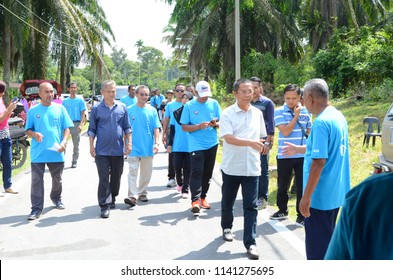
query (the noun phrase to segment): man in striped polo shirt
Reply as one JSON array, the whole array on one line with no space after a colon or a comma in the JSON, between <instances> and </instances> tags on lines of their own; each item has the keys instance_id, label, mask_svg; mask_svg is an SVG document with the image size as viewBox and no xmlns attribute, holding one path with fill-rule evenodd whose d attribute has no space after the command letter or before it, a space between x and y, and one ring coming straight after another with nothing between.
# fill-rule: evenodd
<instances>
[{"instance_id":1,"label":"man in striped polo shirt","mask_svg":"<svg viewBox=\"0 0 393 280\"><path fill-rule=\"evenodd\" d=\"M296 145L305 145L309 133L312 125L310 116L306 108L301 106L300 101L300 88L294 84L290 84L285 87L284 92L284 97L285 101L284 105L276 109L274 115L275 126L279 129L278 142L277 167L277 181L278 185L277 198L277 205L279 210L270 217L272 219L281 220L287 218L288 214L288 192L292 173L294 170L295 178L295 182L297 187L296 200L296 206L297 216L296 223L303 226L304 224L304 218L299 210L299 203L302 197L303 175L303 168L304 154L296 154L292 156L285 156L281 153L286 141Z\"/></svg>"}]
</instances>

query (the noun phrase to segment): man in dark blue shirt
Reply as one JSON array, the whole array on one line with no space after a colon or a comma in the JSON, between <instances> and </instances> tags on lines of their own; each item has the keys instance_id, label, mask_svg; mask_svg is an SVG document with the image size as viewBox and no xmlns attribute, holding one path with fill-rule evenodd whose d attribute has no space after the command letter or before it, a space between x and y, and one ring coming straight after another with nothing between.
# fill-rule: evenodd
<instances>
[{"instance_id":1,"label":"man in dark blue shirt","mask_svg":"<svg viewBox=\"0 0 393 280\"><path fill-rule=\"evenodd\" d=\"M116 85L114 81L111 80L102 82L101 89L103 100L92 108L90 116L90 120L88 132L90 144L90 154L95 160L99 177L98 194L98 201L101 208L101 218L109 218L109 209L115 208L115 198L119 192L121 177L124 165L124 155L129 154L132 148L131 133L131 126L129 122L127 110L124 104L115 102L116 90ZM124 147L123 135L126 135L127 145ZM96 144L94 147L94 141L96 137Z\"/></svg>"},{"instance_id":2,"label":"man in dark blue shirt","mask_svg":"<svg viewBox=\"0 0 393 280\"><path fill-rule=\"evenodd\" d=\"M266 209L268 198L269 174L268 161L269 163L269 152L273 145L275 128L274 121L274 114L275 106L272 100L264 96L263 95L263 90L260 78L256 77L251 77L250 79L253 85L253 98L250 104L262 111L264 119L267 136L264 143L269 147L268 151L261 152L261 175L259 179L258 198L257 206L258 204L258 210Z\"/></svg>"}]
</instances>

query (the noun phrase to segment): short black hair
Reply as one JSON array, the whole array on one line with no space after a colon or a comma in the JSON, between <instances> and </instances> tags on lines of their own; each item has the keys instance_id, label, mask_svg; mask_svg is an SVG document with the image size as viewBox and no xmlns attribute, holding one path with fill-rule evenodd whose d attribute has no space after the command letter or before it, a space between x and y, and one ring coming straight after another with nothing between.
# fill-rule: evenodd
<instances>
[{"instance_id":1,"label":"short black hair","mask_svg":"<svg viewBox=\"0 0 393 280\"><path fill-rule=\"evenodd\" d=\"M241 84L246 83L251 83L251 80L250 80L246 78L243 78L239 79L234 83L233 88L234 91L237 92Z\"/></svg>"},{"instance_id":2,"label":"short black hair","mask_svg":"<svg viewBox=\"0 0 393 280\"><path fill-rule=\"evenodd\" d=\"M285 94L288 91L296 91L299 96L301 95L300 87L299 87L295 84L291 84L287 85L284 89L283 93Z\"/></svg>"}]
</instances>

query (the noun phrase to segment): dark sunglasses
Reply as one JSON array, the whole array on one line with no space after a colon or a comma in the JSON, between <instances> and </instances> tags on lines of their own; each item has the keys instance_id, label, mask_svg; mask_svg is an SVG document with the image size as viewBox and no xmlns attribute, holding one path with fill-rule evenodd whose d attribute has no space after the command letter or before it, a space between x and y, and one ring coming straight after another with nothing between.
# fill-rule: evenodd
<instances>
[{"instance_id":1,"label":"dark sunglasses","mask_svg":"<svg viewBox=\"0 0 393 280\"><path fill-rule=\"evenodd\" d=\"M184 92L184 90L178 89L174 90L177 92Z\"/></svg>"}]
</instances>

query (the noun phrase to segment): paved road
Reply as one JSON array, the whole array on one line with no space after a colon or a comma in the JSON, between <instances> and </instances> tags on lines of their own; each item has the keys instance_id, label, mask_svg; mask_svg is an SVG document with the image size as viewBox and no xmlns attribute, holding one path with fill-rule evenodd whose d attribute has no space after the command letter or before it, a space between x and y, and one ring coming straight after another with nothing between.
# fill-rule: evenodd
<instances>
[{"instance_id":1,"label":"paved road","mask_svg":"<svg viewBox=\"0 0 393 280\"><path fill-rule=\"evenodd\" d=\"M71 152L66 154L66 166L63 176L63 200L66 210L56 210L49 199L51 177L46 171L45 178L45 202L43 214L39 220L29 222L26 217L30 212L30 171L26 170L14 178L13 189L20 191L18 195L7 194L0 198L0 260L50 260L55 259L72 260L213 260L248 259L242 243L242 226L243 222L240 195L235 205L235 220L233 230L235 237L234 242L226 242L221 239L220 216L220 196L221 176L217 164L207 200L213 205L211 210L202 210L200 217L194 217L190 211L190 200L181 198L174 188L167 188L167 156L162 147L154 160L154 172L148 191L149 203L139 203L134 209L123 203L127 193L127 178L128 164L125 163L120 192L115 209L111 211L109 220L99 218L100 210L97 204L97 190L98 178L94 159L89 155L88 137L84 135L81 140L81 156L76 169L71 169ZM258 236L257 244L262 260L304 260L304 229L289 220L283 222L271 221L267 218L275 209L270 207L259 212L257 232ZM67 149L72 152L72 142Z\"/></svg>"}]
</instances>

